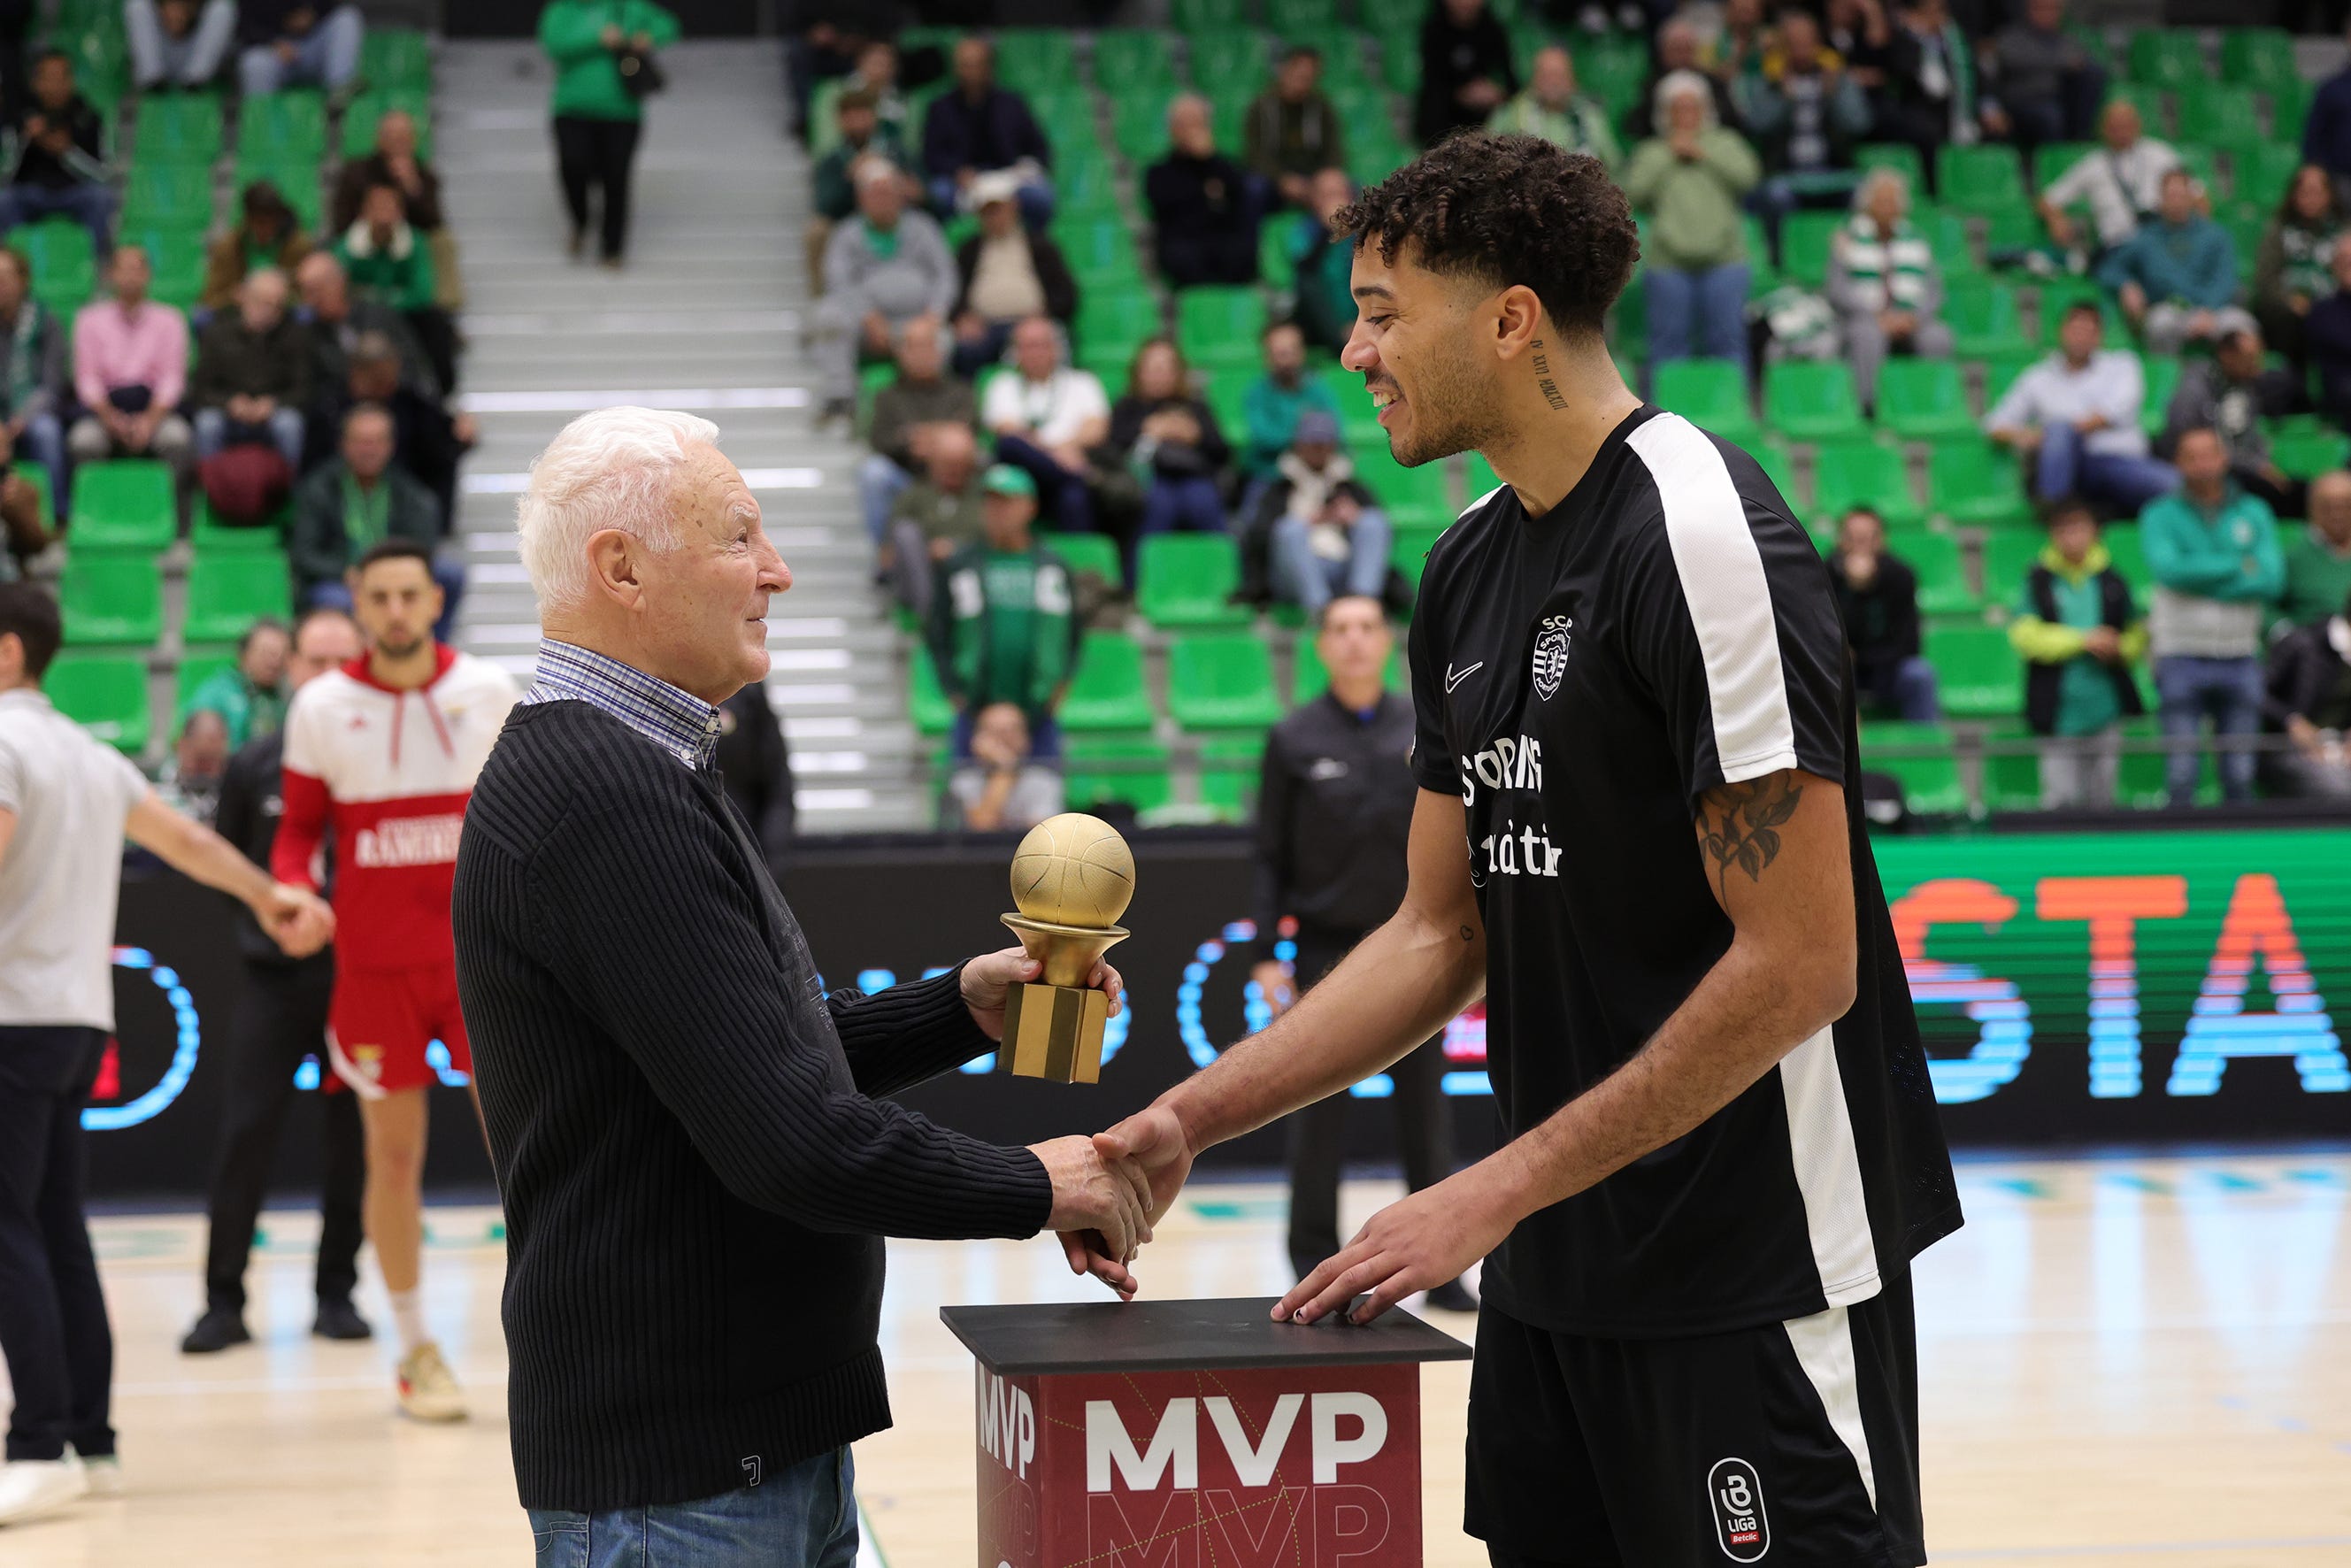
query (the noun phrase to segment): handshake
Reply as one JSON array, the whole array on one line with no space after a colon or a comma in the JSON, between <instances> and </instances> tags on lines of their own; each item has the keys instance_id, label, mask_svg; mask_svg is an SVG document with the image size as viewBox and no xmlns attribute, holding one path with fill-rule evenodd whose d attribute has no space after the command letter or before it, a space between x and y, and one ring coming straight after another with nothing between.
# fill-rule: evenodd
<instances>
[{"instance_id":1,"label":"handshake","mask_svg":"<svg viewBox=\"0 0 2351 1568\"><path fill-rule=\"evenodd\" d=\"M1063 1137L1031 1146L1051 1179L1054 1202L1046 1228L1057 1232L1073 1273L1091 1274L1125 1299L1134 1295L1138 1282L1127 1267L1175 1200L1191 1169L1193 1154L1177 1116L1163 1105L1154 1104L1101 1134Z\"/></svg>"}]
</instances>

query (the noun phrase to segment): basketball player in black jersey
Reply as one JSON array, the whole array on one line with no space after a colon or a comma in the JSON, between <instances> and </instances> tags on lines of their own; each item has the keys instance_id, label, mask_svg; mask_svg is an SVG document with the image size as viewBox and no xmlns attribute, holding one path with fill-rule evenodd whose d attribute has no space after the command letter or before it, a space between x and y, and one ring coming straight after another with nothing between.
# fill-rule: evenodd
<instances>
[{"instance_id":1,"label":"basketball player in black jersey","mask_svg":"<svg viewBox=\"0 0 2351 1568\"><path fill-rule=\"evenodd\" d=\"M1381 1071L1481 995L1503 1144L1493 1155L1384 1210L1279 1303L1276 1316L1364 1320L1487 1259L1469 1413L1467 1524L1499 1564L1670 1568L1733 1563L1877 1568L1922 1563L1909 1260L1961 1221L1894 933L1860 815L1854 697L1830 579L1787 502L1747 454L1629 392L1602 341L1602 322L1638 259L1631 214L1598 162L1524 136L1452 139L1369 191L1337 221L1354 239L1358 321L1344 353L1406 465L1476 449L1505 483L1470 506L1431 550L1410 635L1417 800L1403 907L1278 1021L1098 1141L1148 1166L1163 1208L1199 1152Z\"/></svg>"}]
</instances>

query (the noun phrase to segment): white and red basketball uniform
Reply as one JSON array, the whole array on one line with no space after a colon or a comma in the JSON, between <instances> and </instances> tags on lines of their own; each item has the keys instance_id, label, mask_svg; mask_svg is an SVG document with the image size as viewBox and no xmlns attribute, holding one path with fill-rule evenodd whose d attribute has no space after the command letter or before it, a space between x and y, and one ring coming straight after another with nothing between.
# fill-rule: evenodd
<instances>
[{"instance_id":1,"label":"white and red basketball uniform","mask_svg":"<svg viewBox=\"0 0 2351 1568\"><path fill-rule=\"evenodd\" d=\"M303 686L290 706L285 724L283 814L272 853L272 873L284 882L316 888L326 835L332 831L335 853L336 976L328 1041L333 1071L358 1092L373 1096L429 1085L436 1077L425 1056L430 1040L443 1040L454 1069L470 1071L469 1043L456 998L450 917L451 888L465 811L473 786L519 693L509 674L478 658L436 644L436 674L421 688L396 691L373 680L364 656Z\"/></svg>"}]
</instances>

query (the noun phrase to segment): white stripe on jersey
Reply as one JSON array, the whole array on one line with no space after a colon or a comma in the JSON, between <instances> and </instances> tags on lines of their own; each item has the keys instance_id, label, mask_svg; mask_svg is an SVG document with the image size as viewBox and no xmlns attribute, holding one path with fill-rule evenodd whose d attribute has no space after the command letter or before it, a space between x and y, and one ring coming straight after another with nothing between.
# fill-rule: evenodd
<instances>
[{"instance_id":1,"label":"white stripe on jersey","mask_svg":"<svg viewBox=\"0 0 2351 1568\"><path fill-rule=\"evenodd\" d=\"M1725 782L1737 782L1797 766L1794 734L1768 580L1739 494L1710 437L1677 415L1660 413L1632 432L1625 443L1646 465L1660 496L1666 528L1706 672L1719 770Z\"/></svg>"},{"instance_id":2,"label":"white stripe on jersey","mask_svg":"<svg viewBox=\"0 0 2351 1568\"><path fill-rule=\"evenodd\" d=\"M1504 485L1499 485L1483 495L1478 497L1462 509L1457 516L1457 522L1465 519L1473 513L1477 512L1488 502L1508 486Z\"/></svg>"},{"instance_id":3,"label":"white stripe on jersey","mask_svg":"<svg viewBox=\"0 0 2351 1568\"><path fill-rule=\"evenodd\" d=\"M1787 1054L1776 1067L1785 1103L1792 1168L1804 1206L1807 1228L1824 1297L1831 1308L1849 1305L1878 1294L1880 1280L1852 1124L1831 1028L1823 1028Z\"/></svg>"},{"instance_id":4,"label":"white stripe on jersey","mask_svg":"<svg viewBox=\"0 0 2351 1568\"><path fill-rule=\"evenodd\" d=\"M1831 1427L1852 1454L1872 1508L1876 1507L1874 1469L1859 1401L1857 1364L1849 1313L1844 1307L1834 1307L1827 1312L1785 1322L1782 1325L1800 1364L1823 1402Z\"/></svg>"}]
</instances>

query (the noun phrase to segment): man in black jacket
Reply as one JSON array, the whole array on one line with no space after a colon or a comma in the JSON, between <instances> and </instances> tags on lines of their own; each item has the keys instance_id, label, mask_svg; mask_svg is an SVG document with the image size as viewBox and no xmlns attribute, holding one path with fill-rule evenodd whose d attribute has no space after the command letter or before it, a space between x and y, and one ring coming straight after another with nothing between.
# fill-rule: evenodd
<instances>
[{"instance_id":1,"label":"man in black jacket","mask_svg":"<svg viewBox=\"0 0 2351 1568\"><path fill-rule=\"evenodd\" d=\"M722 702L768 674L765 612L791 578L761 528L759 507L704 419L618 406L575 419L533 465L517 524L544 629L535 686L509 716L466 810L451 905L460 994L508 1228L504 1312L516 1479L535 1532L691 1534L704 1564L832 1564L856 1554L850 1443L890 1423L878 1332L885 1235L1011 1238L1057 1228L1072 1266L1131 1292L1125 1261L1146 1234L1140 1171L1104 1164L1087 1137L1000 1148L937 1126L885 1096L970 1061L1000 1034L1008 988L1038 973L1018 948L872 996L823 988L801 930L710 762ZM1116 973L1103 965L1093 975L1118 1009Z\"/></svg>"},{"instance_id":2,"label":"man in black jacket","mask_svg":"<svg viewBox=\"0 0 2351 1568\"><path fill-rule=\"evenodd\" d=\"M1906 563L1887 551L1884 520L1872 508L1857 506L1840 521L1836 549L1829 562L1854 669L1856 691L1865 708L1907 721L1932 722L1939 716L1938 690L1935 669L1923 658L1916 574Z\"/></svg>"},{"instance_id":3,"label":"man in black jacket","mask_svg":"<svg viewBox=\"0 0 2351 1568\"><path fill-rule=\"evenodd\" d=\"M2271 729L2286 737L2287 747L2262 754L2263 782L2273 793L2289 797L2342 801L2351 799L2351 751L2346 736L2351 736L2351 601L2339 612L2318 622L2295 629L2274 645L2269 656L2265 713Z\"/></svg>"},{"instance_id":4,"label":"man in black jacket","mask_svg":"<svg viewBox=\"0 0 2351 1568\"><path fill-rule=\"evenodd\" d=\"M0 193L0 229L9 229L55 214L69 216L89 230L96 254L102 258L111 251L111 221L115 207L103 146L104 126L96 110L77 90L71 58L61 50L48 49L38 57L32 69L30 102L14 137L16 159L6 191Z\"/></svg>"},{"instance_id":5,"label":"man in black jacket","mask_svg":"<svg viewBox=\"0 0 2351 1568\"><path fill-rule=\"evenodd\" d=\"M181 1343L183 1354L207 1354L248 1342L244 1279L269 1171L302 1060L322 1051L334 972L331 948L300 958L290 957L247 915L236 922L246 974L228 1035L229 1080L209 1201L205 1310ZM319 1097L323 1120L322 1225L317 1256L315 1334L332 1340L367 1339L372 1332L350 1302L362 1230L363 1144L356 1098L329 1077ZM235 752L223 779L215 830L257 864L267 865L283 807L278 796L284 736L274 731ZM363 645L352 620L338 610L318 610L297 627L287 675L294 688L359 656Z\"/></svg>"},{"instance_id":6,"label":"man in black jacket","mask_svg":"<svg viewBox=\"0 0 2351 1568\"><path fill-rule=\"evenodd\" d=\"M1215 145L1208 102L1196 94L1178 97L1168 110L1169 153L1146 171L1144 189L1154 225L1155 256L1160 270L1172 287L1254 283L1258 275L1258 224L1261 206L1255 177Z\"/></svg>"},{"instance_id":7,"label":"man in black jacket","mask_svg":"<svg viewBox=\"0 0 2351 1568\"><path fill-rule=\"evenodd\" d=\"M1415 732L1412 703L1386 690L1386 667L1395 642L1383 605L1374 597L1348 596L1331 600L1322 611L1315 647L1330 677L1327 691L1290 714L1268 734L1259 802L1254 984L1277 1015L1401 904L1406 876L1405 849L1417 791L1406 762ZM1332 1095L1290 1116L1290 1257L1301 1279L1339 1249L1338 1191L1349 1095ZM1406 1185L1416 1193L1452 1174L1449 1112L1441 1090L1444 1060L1441 1039L1426 1043L1390 1069ZM1477 1303L1457 1279L1429 1291L1430 1305L1473 1312ZM1283 920L1294 921L1294 937L1280 935Z\"/></svg>"},{"instance_id":8,"label":"man in black jacket","mask_svg":"<svg viewBox=\"0 0 2351 1568\"><path fill-rule=\"evenodd\" d=\"M934 210L946 215L966 204L972 182L986 172L1008 169L1019 178L1018 202L1024 223L1032 229L1041 229L1052 214L1053 198L1048 176L1051 162L1050 148L1022 97L996 84L994 47L981 37L967 36L956 42L953 53L954 88L933 100L925 115L921 149L924 169Z\"/></svg>"},{"instance_id":9,"label":"man in black jacket","mask_svg":"<svg viewBox=\"0 0 2351 1568\"><path fill-rule=\"evenodd\" d=\"M1519 83L1509 34L1483 0L1441 0L1432 6L1420 30L1421 81L1415 114L1415 135L1423 145L1431 145L1457 127L1482 125L1496 109L1518 90Z\"/></svg>"}]
</instances>

